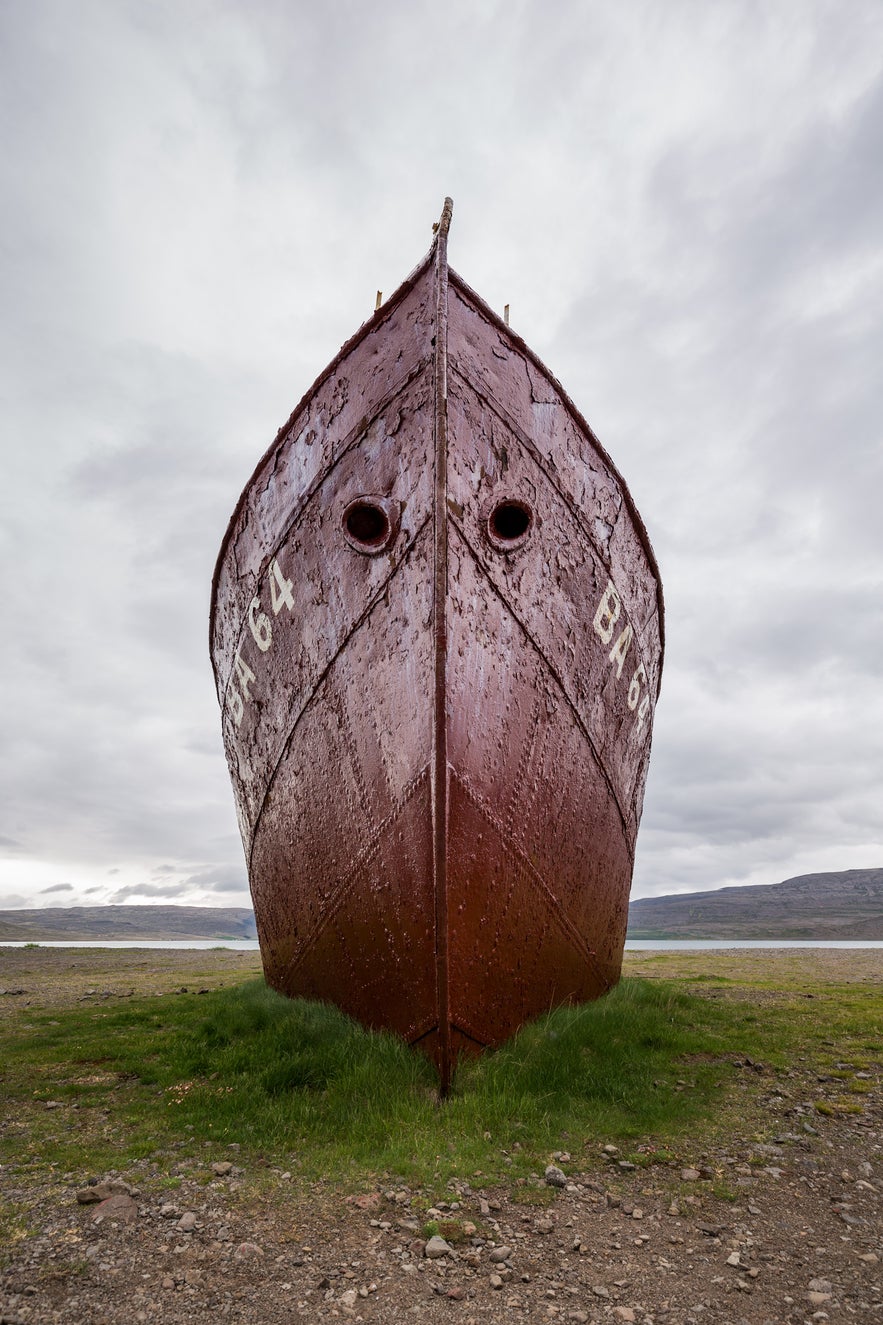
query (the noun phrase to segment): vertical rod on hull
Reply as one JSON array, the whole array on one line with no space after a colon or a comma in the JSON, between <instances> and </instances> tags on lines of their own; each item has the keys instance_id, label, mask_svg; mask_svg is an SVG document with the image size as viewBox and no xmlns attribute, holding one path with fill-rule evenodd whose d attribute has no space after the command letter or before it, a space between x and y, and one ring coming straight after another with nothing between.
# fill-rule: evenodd
<instances>
[{"instance_id":1,"label":"vertical rod on hull","mask_svg":"<svg viewBox=\"0 0 883 1325\"><path fill-rule=\"evenodd\" d=\"M434 439L435 446L433 620L434 652L434 718L432 786L433 842L433 877L435 900L436 978L439 1048L440 1094L444 1097L449 1091L452 1067L448 956L447 858L448 782L446 727L446 688L447 506L447 328L448 294L447 239L452 213L452 199L446 198L437 230L435 262L436 288Z\"/></svg>"}]
</instances>

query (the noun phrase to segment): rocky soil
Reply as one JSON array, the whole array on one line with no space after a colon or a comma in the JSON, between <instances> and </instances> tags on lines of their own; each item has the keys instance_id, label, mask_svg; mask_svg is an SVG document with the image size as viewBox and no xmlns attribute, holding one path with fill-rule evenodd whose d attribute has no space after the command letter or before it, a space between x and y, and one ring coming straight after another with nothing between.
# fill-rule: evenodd
<instances>
[{"instance_id":1,"label":"rocky soil","mask_svg":"<svg viewBox=\"0 0 883 1325\"><path fill-rule=\"evenodd\" d=\"M5 1325L129 1325L133 1322L281 1322L334 1320L455 1322L470 1325L486 1320L629 1322L657 1325L883 1319L883 1242L880 1213L883 1161L877 1125L822 1121L775 1103L783 1130L772 1143L735 1142L681 1167L623 1168L614 1151L596 1172L573 1174L564 1155L549 1169L555 1198L548 1208L522 1204L509 1192L458 1186L428 1214L417 1190L385 1190L347 1198L329 1186L296 1193L284 1172L260 1173L257 1194L235 1151L221 1160L207 1154L204 1176L187 1178L171 1193L163 1184L175 1169L151 1164L84 1189L48 1182L37 1192L19 1187L14 1171L1 1174L6 1199L37 1203L38 1229L13 1247L11 1264L0 1281L0 1320ZM435 1219L441 1235L425 1239L426 1219Z\"/></svg>"},{"instance_id":2,"label":"rocky soil","mask_svg":"<svg viewBox=\"0 0 883 1325\"><path fill-rule=\"evenodd\" d=\"M883 1321L883 1075L877 1066L863 1074L861 1113L827 1116L816 1107L843 1087L798 1063L784 1074L745 1060L740 1076L746 1101L762 1101L767 1124L763 1140L748 1130L656 1163L650 1151L636 1167L611 1145L580 1151L580 1161L558 1152L533 1187L492 1188L455 1184L427 1211L432 1192L388 1187L349 1197L334 1181L304 1188L286 1172L249 1160L234 1146L219 1154L208 1144L203 1165L176 1162L173 1150L110 1174L27 1176L13 1164L0 1171L0 1197L13 1209L27 1211L26 1231L4 1250L0 1280L0 1325L124 1325L152 1321L197 1325L218 1320L262 1325L333 1320L469 1325L499 1320L690 1325L761 1325L765 1322ZM63 997L79 997L67 982Z\"/></svg>"}]
</instances>

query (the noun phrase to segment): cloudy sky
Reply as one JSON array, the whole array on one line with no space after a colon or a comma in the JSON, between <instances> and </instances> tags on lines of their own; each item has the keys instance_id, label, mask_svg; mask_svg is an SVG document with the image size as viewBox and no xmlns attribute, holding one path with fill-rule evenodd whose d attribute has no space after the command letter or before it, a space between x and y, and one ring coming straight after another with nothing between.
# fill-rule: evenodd
<instances>
[{"instance_id":1,"label":"cloudy sky","mask_svg":"<svg viewBox=\"0 0 883 1325\"><path fill-rule=\"evenodd\" d=\"M445 194L454 196L451 265L511 322L562 381L625 474L654 542L666 587L668 648L633 896L782 879L806 871L883 865L883 444L883 9L878 0L596 0L322 0L0 0L0 104L2 108L0 542L3 726L0 762L0 907L143 900L247 905L247 888L207 651L207 612L212 565L231 509L258 457L325 362L424 254Z\"/></svg>"}]
</instances>

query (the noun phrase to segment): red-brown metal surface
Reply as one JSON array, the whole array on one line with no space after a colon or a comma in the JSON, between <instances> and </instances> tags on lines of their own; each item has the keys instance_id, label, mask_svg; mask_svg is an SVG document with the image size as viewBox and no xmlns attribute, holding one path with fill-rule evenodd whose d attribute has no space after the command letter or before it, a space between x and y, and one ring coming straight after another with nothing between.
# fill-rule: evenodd
<instances>
[{"instance_id":1,"label":"red-brown metal surface","mask_svg":"<svg viewBox=\"0 0 883 1325\"><path fill-rule=\"evenodd\" d=\"M619 979L634 854L662 664L662 592L649 540L622 479L574 405L522 341L447 267L448 199L431 253L342 350L284 425L241 496L221 548L212 591L210 646L267 982L287 994L331 1000L367 1025L391 1029L432 1056L445 1090L458 1055L498 1043L552 1005L598 997Z\"/></svg>"}]
</instances>

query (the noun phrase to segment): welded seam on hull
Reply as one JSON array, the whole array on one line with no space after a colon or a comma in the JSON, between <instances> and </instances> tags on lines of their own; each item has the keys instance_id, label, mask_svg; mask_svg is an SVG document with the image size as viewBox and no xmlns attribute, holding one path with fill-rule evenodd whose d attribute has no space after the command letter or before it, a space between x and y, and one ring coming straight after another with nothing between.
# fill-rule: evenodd
<instances>
[{"instance_id":1,"label":"welded seam on hull","mask_svg":"<svg viewBox=\"0 0 883 1325\"><path fill-rule=\"evenodd\" d=\"M410 780L400 798L376 828L359 853L354 857L324 902L320 918L299 945L299 950L289 960L283 969L286 976L295 972L337 913L356 874L368 864L378 852L383 835L393 826L428 776L431 768L428 763Z\"/></svg>"},{"instance_id":2,"label":"welded seam on hull","mask_svg":"<svg viewBox=\"0 0 883 1325\"><path fill-rule=\"evenodd\" d=\"M612 577L611 559L599 546L576 501L558 481L554 472L535 445L514 419L502 406L481 391L457 363L452 360L451 371L500 421L508 429L558 496L576 523L607 573ZM642 636L655 619L659 630L658 600L654 599L653 609L640 628L635 630L635 646L648 672L646 650ZM658 698L661 675L661 666L657 671L656 693ZM622 501L616 519L622 518Z\"/></svg>"},{"instance_id":3,"label":"welded seam on hull","mask_svg":"<svg viewBox=\"0 0 883 1325\"><path fill-rule=\"evenodd\" d=\"M452 199L446 198L438 227L435 261L436 290L434 438L434 505L433 620L434 654L434 710L432 778L433 872L435 904L436 981L439 1046L438 1064L441 1095L447 1094L452 1070L449 979L447 874L448 784L446 693L447 613L447 320L448 287L447 240L452 211Z\"/></svg>"},{"instance_id":4,"label":"welded seam on hull","mask_svg":"<svg viewBox=\"0 0 883 1325\"><path fill-rule=\"evenodd\" d=\"M342 741L351 762L356 792L363 816L369 825L369 835L373 836L375 828L374 807L365 782L363 771L349 713L342 701L338 706L331 709L338 717Z\"/></svg>"},{"instance_id":5,"label":"welded seam on hull","mask_svg":"<svg viewBox=\"0 0 883 1325\"><path fill-rule=\"evenodd\" d=\"M458 1021L451 1021L450 1029L457 1032L474 1043L480 1049L486 1048L490 1042L477 1036L474 1031L468 1029ZM418 1047L423 1040L439 1028L434 1024L422 1031L414 1038L407 1041L410 1048Z\"/></svg>"},{"instance_id":6,"label":"welded seam on hull","mask_svg":"<svg viewBox=\"0 0 883 1325\"><path fill-rule=\"evenodd\" d=\"M536 749L541 729L545 736L545 730L540 721L544 702L542 695L538 694L534 697L528 728L531 737L525 745L514 776L511 794L506 808L505 821L507 833L511 834L520 796L527 779L527 771Z\"/></svg>"},{"instance_id":7,"label":"welded seam on hull","mask_svg":"<svg viewBox=\"0 0 883 1325\"><path fill-rule=\"evenodd\" d=\"M620 818L630 861L634 861L634 844L629 824L614 785L612 778L574 701L569 694L558 671L542 649L539 643L524 624L511 604L487 572L477 552L470 543L461 526L453 516L449 515L450 523L456 530L462 542L484 579L502 604L508 614L518 627L552 679L556 684L573 715L592 753L593 758L603 777Z\"/></svg>"},{"instance_id":8,"label":"welded seam on hull","mask_svg":"<svg viewBox=\"0 0 883 1325\"><path fill-rule=\"evenodd\" d=\"M290 728L267 780L259 808L250 832L251 840L248 850L248 868L250 873L255 841L266 804L280 767L289 750L296 731L305 714L312 704L333 666L352 638L363 625L386 594L389 587L400 571L409 561L431 519L428 514L416 531L412 540L402 557L379 587L362 612L342 638L338 646L314 681L300 709L294 717Z\"/></svg>"},{"instance_id":9,"label":"welded seam on hull","mask_svg":"<svg viewBox=\"0 0 883 1325\"><path fill-rule=\"evenodd\" d=\"M305 518L312 503L342 462L358 445L374 422L416 381L427 372L430 362L428 358L421 361L384 397L379 401L367 423L364 416L346 435L339 453L333 457L329 463L307 486L301 496L299 505L292 511L270 550L263 555L254 583L259 584L266 575L270 563L278 554L280 548L288 541ZM225 710L227 692L233 678L234 666L232 661L222 687L218 685L218 672L215 666L215 650L213 639L211 654L219 700ZM234 658L248 627L248 607L241 614L240 623L235 633L236 646L233 651ZM236 538L230 543L231 553L235 558ZM282 450L280 445L277 462Z\"/></svg>"},{"instance_id":10,"label":"welded seam on hull","mask_svg":"<svg viewBox=\"0 0 883 1325\"><path fill-rule=\"evenodd\" d=\"M527 785L527 791L522 797L520 807L520 816L521 822L528 822L533 814L535 805L541 791L547 782L546 763L550 744L552 729L550 724L543 723L538 743L536 747L536 774Z\"/></svg>"},{"instance_id":11,"label":"welded seam on hull","mask_svg":"<svg viewBox=\"0 0 883 1325\"><path fill-rule=\"evenodd\" d=\"M529 875L542 893L552 915L557 921L564 935L590 966L607 991L611 986L605 977L597 960L597 954L592 950L575 925L563 910L559 901L546 881L527 855L506 831L503 823L464 777L452 770L451 775L477 810L498 833L504 849L509 852Z\"/></svg>"}]
</instances>

